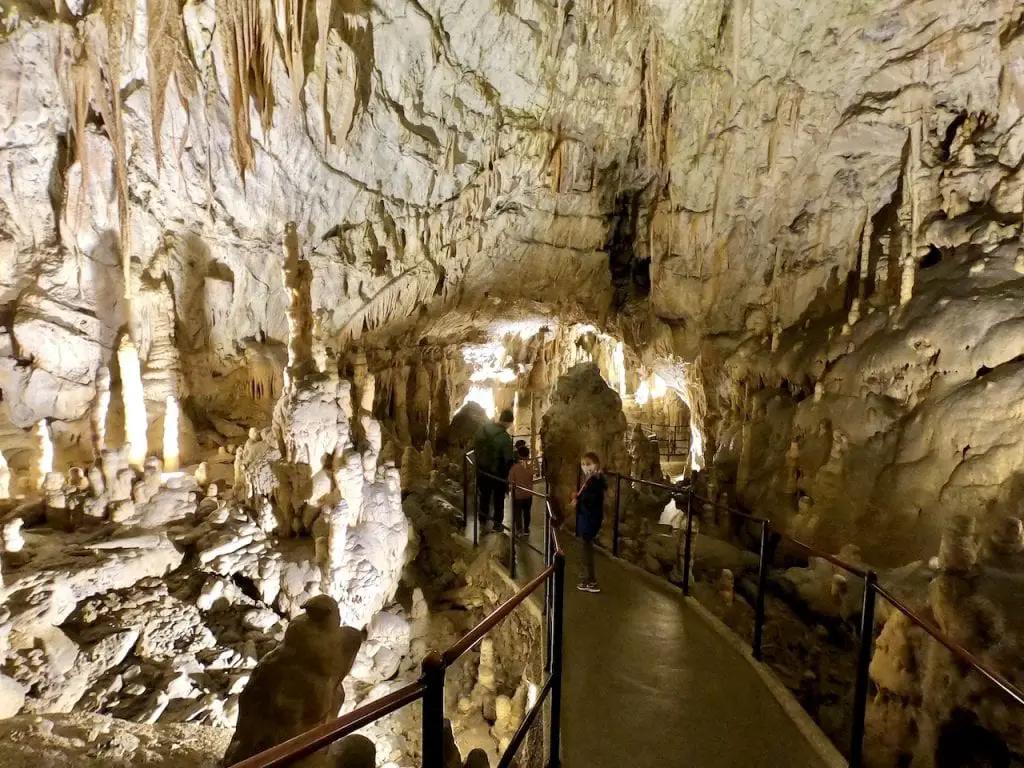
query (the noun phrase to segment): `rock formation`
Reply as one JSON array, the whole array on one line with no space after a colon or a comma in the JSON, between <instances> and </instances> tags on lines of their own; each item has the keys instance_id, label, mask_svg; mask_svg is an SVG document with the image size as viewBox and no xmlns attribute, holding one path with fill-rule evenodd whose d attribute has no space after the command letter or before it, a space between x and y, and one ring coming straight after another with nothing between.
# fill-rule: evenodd
<instances>
[{"instance_id":1,"label":"rock formation","mask_svg":"<svg viewBox=\"0 0 1024 768\"><path fill-rule=\"evenodd\" d=\"M630 468L625 443L626 423L619 396L603 379L596 364L581 363L559 378L552 393L550 405L544 416L540 435L545 459L545 472L560 512L565 515L577 490L580 458L584 452L593 451L599 454L604 470L625 472ZM614 500L609 492L606 496L606 518L613 509Z\"/></svg>"},{"instance_id":2,"label":"rock formation","mask_svg":"<svg viewBox=\"0 0 1024 768\"><path fill-rule=\"evenodd\" d=\"M238 724L225 756L225 765L231 765L286 740L339 713L344 697L342 684L352 667L363 638L359 631L342 625L338 604L325 594L303 604L304 613L290 623L280 646L266 656L255 668L239 699Z\"/></svg>"},{"instance_id":3,"label":"rock formation","mask_svg":"<svg viewBox=\"0 0 1024 768\"><path fill-rule=\"evenodd\" d=\"M1013 595L1022 555L1024 212L1024 33L1016 0L843 0L813 8L793 0L631 0L530 3L523 0L164 2L157 0L4 4L0 11L0 161L0 503L5 591L37 633L17 638L14 701L75 699L48 688L72 653L55 630L77 645L86 671L120 655L127 638L73 637L64 624L87 596L72 564L116 593L176 571L166 603L240 608L236 639L191 653L223 653L240 670L263 623L268 632L316 594L336 598L344 624L381 629L408 564L437 580L417 585L432 597L456 586L450 530L461 453L489 407L515 406L517 425L535 453L540 435L561 512L571 498L579 452L595 449L610 469L656 478L659 461L627 422L689 424L689 469L707 469L709 496L741 504L830 553L857 546L864 563L900 573L938 556L929 606L948 629L994 617L979 592ZM229 723L236 681L208 681L193 669L150 669L152 657L128 655L89 682L97 708L155 721L167 715ZM678 535L657 525L669 497L626 488L635 515L624 523L624 554L657 573L679 574ZM780 570L789 600L847 618L856 591L817 561ZM899 727L900 750L920 761L952 723L970 733L1014 730L987 710L974 723L915 687L929 724L912 750ZM710 545L749 545L710 509L698 511L711 581L730 570L739 611L747 569ZM421 549L412 551L397 465L408 447L406 498ZM147 555L153 569L131 583L107 572ZM129 618L138 600L166 601L142 588L110 599ZM885 637L900 654L906 629L886 617ZM992 652L1007 675L1020 662Z\"/></svg>"}]
</instances>

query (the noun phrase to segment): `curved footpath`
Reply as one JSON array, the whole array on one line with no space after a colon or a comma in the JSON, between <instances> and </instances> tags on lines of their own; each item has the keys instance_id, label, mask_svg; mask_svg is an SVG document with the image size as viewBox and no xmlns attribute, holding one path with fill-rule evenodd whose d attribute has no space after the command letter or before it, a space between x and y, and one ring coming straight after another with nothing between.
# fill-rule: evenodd
<instances>
[{"instance_id":1,"label":"curved footpath","mask_svg":"<svg viewBox=\"0 0 1024 768\"><path fill-rule=\"evenodd\" d=\"M602 594L577 592L578 557L574 540L568 553L564 654L563 757L564 768L770 768L835 768L846 764L829 742L791 698L784 707L781 684L769 683L734 639L726 635L671 585L601 553L597 565ZM526 551L520 559L523 577L541 566L540 558ZM542 543L542 535L534 531L533 544Z\"/></svg>"}]
</instances>

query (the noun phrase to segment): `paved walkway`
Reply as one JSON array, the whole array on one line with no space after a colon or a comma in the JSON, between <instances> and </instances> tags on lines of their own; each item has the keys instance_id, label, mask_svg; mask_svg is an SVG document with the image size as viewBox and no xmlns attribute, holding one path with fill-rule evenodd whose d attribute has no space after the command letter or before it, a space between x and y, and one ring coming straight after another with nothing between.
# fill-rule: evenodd
<instances>
[{"instance_id":1,"label":"paved walkway","mask_svg":"<svg viewBox=\"0 0 1024 768\"><path fill-rule=\"evenodd\" d=\"M750 664L683 600L676 588L649 578L609 556L598 555L598 574L603 593L594 595L575 590L578 561L576 542L570 539L567 566L563 727L563 765L567 768L824 768L828 765L782 708ZM543 562L527 550L520 561L521 576L531 575ZM534 524L533 544L543 541Z\"/></svg>"}]
</instances>

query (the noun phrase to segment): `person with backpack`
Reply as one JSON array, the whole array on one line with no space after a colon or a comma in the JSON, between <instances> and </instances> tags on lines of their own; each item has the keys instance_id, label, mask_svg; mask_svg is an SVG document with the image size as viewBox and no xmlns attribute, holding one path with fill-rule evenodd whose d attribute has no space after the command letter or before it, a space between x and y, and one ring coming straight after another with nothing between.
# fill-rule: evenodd
<instances>
[{"instance_id":1,"label":"person with backpack","mask_svg":"<svg viewBox=\"0 0 1024 768\"><path fill-rule=\"evenodd\" d=\"M581 468L583 483L575 498L576 514L576 533L580 540L582 566L581 581L577 588L583 592L597 593L601 591L596 579L595 566L595 541L599 534L603 521L605 492L607 487L607 481L601 470L600 456L593 452L586 452L581 459Z\"/></svg>"},{"instance_id":2,"label":"person with backpack","mask_svg":"<svg viewBox=\"0 0 1024 768\"><path fill-rule=\"evenodd\" d=\"M505 493L507 489L506 479L514 460L512 437L507 433L514 420L513 411L506 409L501 412L498 422L485 424L477 431L473 441L474 458L477 471L478 511L481 527L485 532L492 521L494 530L503 530Z\"/></svg>"},{"instance_id":3,"label":"person with backpack","mask_svg":"<svg viewBox=\"0 0 1024 768\"><path fill-rule=\"evenodd\" d=\"M525 444L518 447L516 451L517 460L510 470L508 477L508 482L512 491L513 527L516 535L529 538L533 495L526 489L533 489L533 468L529 450Z\"/></svg>"}]
</instances>

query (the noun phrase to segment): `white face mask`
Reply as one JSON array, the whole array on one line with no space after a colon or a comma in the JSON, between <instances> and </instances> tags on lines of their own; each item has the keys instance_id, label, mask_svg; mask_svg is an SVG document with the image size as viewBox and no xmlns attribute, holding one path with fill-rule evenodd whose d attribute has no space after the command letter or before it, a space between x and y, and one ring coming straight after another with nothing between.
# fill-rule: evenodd
<instances>
[{"instance_id":1,"label":"white face mask","mask_svg":"<svg viewBox=\"0 0 1024 768\"><path fill-rule=\"evenodd\" d=\"M584 476L589 476L595 472L596 468L593 464L581 464L581 469Z\"/></svg>"}]
</instances>

